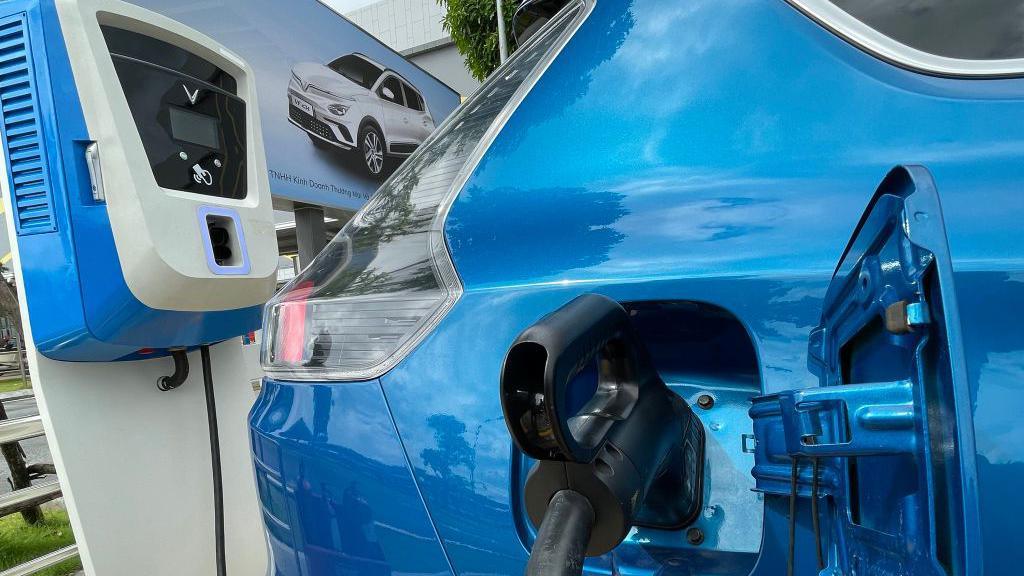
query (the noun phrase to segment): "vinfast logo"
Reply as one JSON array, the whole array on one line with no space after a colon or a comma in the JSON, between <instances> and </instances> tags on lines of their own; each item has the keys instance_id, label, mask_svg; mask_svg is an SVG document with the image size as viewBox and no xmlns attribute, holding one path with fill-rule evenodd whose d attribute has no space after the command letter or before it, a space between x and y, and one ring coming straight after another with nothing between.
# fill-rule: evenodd
<instances>
[{"instance_id":1,"label":"vinfast logo","mask_svg":"<svg viewBox=\"0 0 1024 576\"><path fill-rule=\"evenodd\" d=\"M186 94L191 105L195 105L200 91L198 87L194 92L190 92L186 85L182 84L183 88Z\"/></svg>"}]
</instances>

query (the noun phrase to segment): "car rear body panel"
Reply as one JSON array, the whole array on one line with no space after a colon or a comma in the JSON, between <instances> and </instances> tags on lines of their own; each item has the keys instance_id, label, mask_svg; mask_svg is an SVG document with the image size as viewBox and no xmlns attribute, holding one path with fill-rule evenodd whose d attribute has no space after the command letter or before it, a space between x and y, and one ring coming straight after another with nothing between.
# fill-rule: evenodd
<instances>
[{"instance_id":1,"label":"car rear body panel","mask_svg":"<svg viewBox=\"0 0 1024 576\"><path fill-rule=\"evenodd\" d=\"M1024 293L1024 79L955 79L916 74L877 59L845 42L784 2L603 0L513 113L463 188L447 217L446 242L465 291L441 323L394 369L376 383L279 384L299 394L299 388L374 389L352 416L333 409L322 412L337 432L306 460L321 470L353 460L331 444L352 442L370 422L388 422L392 417L404 446L408 480L394 481L394 499L381 492L377 501L406 502L415 509L412 491L420 491L419 511L410 510L406 520L420 527L410 533L427 535L427 509L455 573L522 574L532 531L520 512L517 485L522 471L501 415L498 374L507 348L523 329L585 291L602 293L622 302L703 302L729 312L748 335L757 357L756 389L749 396L818 384L807 366L808 335L817 324L836 261L881 179L897 164L921 164L933 175L947 220L977 445L965 448L976 461L985 574L1014 573L1024 563L1024 549L1014 543L1024 529L1017 488L1024 483L1024 444L1018 415L1024 413L1024 329L1014 319ZM779 574L786 570L788 499L751 493L750 463L742 452L741 435L751 431L749 420L727 416L748 403L740 393L719 404L723 412L698 413L708 429L722 432L711 470L717 470L719 496L708 501L699 523L705 541L696 548L687 544L681 532L638 530L606 557L588 560L588 571L623 574L651 573ZM801 505L796 529L796 574L815 574L809 512ZM715 375L661 375L685 393L703 387L748 392ZM364 444L361 454L391 467L405 466L396 455L377 456L374 445ZM439 570L438 555L425 555L423 572ZM392 438L378 449L390 455L398 439Z\"/></svg>"},{"instance_id":2,"label":"car rear body panel","mask_svg":"<svg viewBox=\"0 0 1024 576\"><path fill-rule=\"evenodd\" d=\"M255 470L273 564L272 573L280 576L408 573L446 575L452 573L409 470L403 448L376 380L342 386L297 384L266 380L261 394L250 415Z\"/></svg>"}]
</instances>

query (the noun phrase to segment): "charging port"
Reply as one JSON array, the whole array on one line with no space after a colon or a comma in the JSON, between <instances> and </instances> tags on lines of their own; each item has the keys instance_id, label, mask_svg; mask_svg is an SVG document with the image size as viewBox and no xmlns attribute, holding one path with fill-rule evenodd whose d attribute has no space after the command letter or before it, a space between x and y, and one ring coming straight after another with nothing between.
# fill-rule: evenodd
<instances>
[{"instance_id":1,"label":"charging port","mask_svg":"<svg viewBox=\"0 0 1024 576\"><path fill-rule=\"evenodd\" d=\"M214 262L219 266L225 267L238 266L240 262L237 238L234 237L235 221L227 216L209 214L205 216L208 232L208 236Z\"/></svg>"}]
</instances>

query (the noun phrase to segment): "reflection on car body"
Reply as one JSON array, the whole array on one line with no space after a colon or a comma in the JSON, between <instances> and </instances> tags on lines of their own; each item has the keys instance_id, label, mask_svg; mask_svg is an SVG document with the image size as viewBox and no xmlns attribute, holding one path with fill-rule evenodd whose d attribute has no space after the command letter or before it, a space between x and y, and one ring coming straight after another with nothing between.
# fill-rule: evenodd
<instances>
[{"instance_id":1,"label":"reflection on car body","mask_svg":"<svg viewBox=\"0 0 1024 576\"><path fill-rule=\"evenodd\" d=\"M299 63L293 67L288 89L289 121L307 133L315 145L349 150L358 149L363 159L363 165L371 176L380 176L383 172L386 156L403 157L412 153L435 128L433 119L420 92L407 80L393 70L388 69L360 53L352 53L338 58L326 65L313 62Z\"/></svg>"}]
</instances>

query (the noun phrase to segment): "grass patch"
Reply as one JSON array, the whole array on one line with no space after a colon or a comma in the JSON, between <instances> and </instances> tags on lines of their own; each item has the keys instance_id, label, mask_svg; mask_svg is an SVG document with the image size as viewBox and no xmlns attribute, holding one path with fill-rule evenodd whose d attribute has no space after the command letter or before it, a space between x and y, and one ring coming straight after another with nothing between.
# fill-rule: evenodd
<instances>
[{"instance_id":1,"label":"grass patch","mask_svg":"<svg viewBox=\"0 0 1024 576\"><path fill-rule=\"evenodd\" d=\"M74 538L66 510L60 509L44 509L44 520L40 524L32 526L25 523L20 514L13 514L0 519L0 571L10 568L47 553L74 543ZM72 558L52 567L37 573L38 576L66 576L82 568L79 558Z\"/></svg>"},{"instance_id":2,"label":"grass patch","mask_svg":"<svg viewBox=\"0 0 1024 576\"><path fill-rule=\"evenodd\" d=\"M30 389L31 385L29 381L21 379L20 376L16 376L10 379L0 380L0 393L3 393Z\"/></svg>"}]
</instances>

